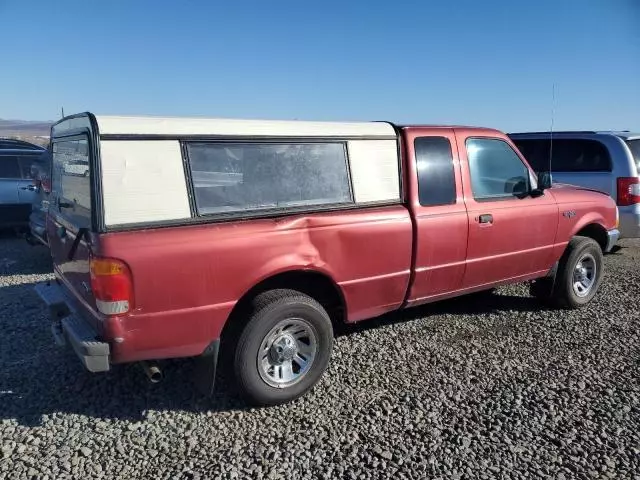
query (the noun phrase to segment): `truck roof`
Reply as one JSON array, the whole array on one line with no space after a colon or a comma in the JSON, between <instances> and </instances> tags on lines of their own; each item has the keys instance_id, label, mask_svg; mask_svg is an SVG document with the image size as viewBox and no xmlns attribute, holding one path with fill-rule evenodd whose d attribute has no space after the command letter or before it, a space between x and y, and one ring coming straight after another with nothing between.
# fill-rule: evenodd
<instances>
[{"instance_id":1,"label":"truck roof","mask_svg":"<svg viewBox=\"0 0 640 480\"><path fill-rule=\"evenodd\" d=\"M368 137L379 138L395 138L396 134L393 124L386 122L333 122L268 120L217 118L132 116L105 116L97 115L95 117L100 135L180 136L199 135L224 136L242 136L255 137L268 136L291 137L337 137L360 138Z\"/></svg>"},{"instance_id":2,"label":"truck roof","mask_svg":"<svg viewBox=\"0 0 640 480\"><path fill-rule=\"evenodd\" d=\"M291 138L301 137L314 138L341 137L355 139L396 139L396 129L453 129L469 131L491 135L504 133L498 130L489 128L459 125L441 125L413 124L395 125L391 122L385 121L351 122L268 120L225 118L187 117L131 116L118 116L96 115L87 112L63 118L53 128L54 133L75 128L88 123L89 118L94 118L101 136L118 137L140 136L165 137L192 136L286 137Z\"/></svg>"},{"instance_id":3,"label":"truck roof","mask_svg":"<svg viewBox=\"0 0 640 480\"><path fill-rule=\"evenodd\" d=\"M502 131L496 129L490 128L473 126L457 125L440 125L418 124L408 124L406 125L398 125L398 128L405 129L431 129L435 130L439 129L454 130L460 130L471 131L486 134L493 135L497 134L504 135Z\"/></svg>"}]
</instances>

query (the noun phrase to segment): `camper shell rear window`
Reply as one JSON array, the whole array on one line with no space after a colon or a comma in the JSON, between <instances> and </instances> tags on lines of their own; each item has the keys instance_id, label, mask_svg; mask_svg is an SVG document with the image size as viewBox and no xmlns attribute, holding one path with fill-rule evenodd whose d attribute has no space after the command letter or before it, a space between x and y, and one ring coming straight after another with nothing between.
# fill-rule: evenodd
<instances>
[{"instance_id":1,"label":"camper shell rear window","mask_svg":"<svg viewBox=\"0 0 640 480\"><path fill-rule=\"evenodd\" d=\"M58 201L56 207L60 214L78 227L91 227L91 181L89 155L89 140L87 135L79 135L72 137L66 137L55 139L52 144L52 188ZM84 165L83 170L75 167L80 164Z\"/></svg>"}]
</instances>

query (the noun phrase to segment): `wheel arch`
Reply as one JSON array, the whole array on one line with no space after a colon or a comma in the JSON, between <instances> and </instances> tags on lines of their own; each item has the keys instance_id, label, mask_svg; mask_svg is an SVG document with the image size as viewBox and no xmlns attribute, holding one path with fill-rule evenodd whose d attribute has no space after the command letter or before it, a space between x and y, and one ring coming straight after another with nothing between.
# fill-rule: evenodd
<instances>
[{"instance_id":1,"label":"wheel arch","mask_svg":"<svg viewBox=\"0 0 640 480\"><path fill-rule=\"evenodd\" d=\"M607 229L601 224L596 222L592 222L580 228L573 236L581 236L590 238L596 241L604 252L606 248L608 240Z\"/></svg>"},{"instance_id":2,"label":"wheel arch","mask_svg":"<svg viewBox=\"0 0 640 480\"><path fill-rule=\"evenodd\" d=\"M236 303L223 327L220 337L222 344L226 338L236 336L247 321L252 300L259 294L269 290L280 289L289 289L298 291L312 297L323 306L329 315L334 325L342 323L346 320L347 307L344 293L335 280L325 273L310 269L294 269L277 273L261 280L244 293Z\"/></svg>"}]
</instances>

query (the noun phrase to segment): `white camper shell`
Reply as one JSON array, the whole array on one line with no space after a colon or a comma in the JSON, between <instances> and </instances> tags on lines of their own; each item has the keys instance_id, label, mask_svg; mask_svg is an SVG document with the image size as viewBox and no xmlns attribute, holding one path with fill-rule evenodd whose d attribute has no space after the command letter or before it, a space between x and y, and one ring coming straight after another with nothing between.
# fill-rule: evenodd
<instances>
[{"instance_id":1,"label":"white camper shell","mask_svg":"<svg viewBox=\"0 0 640 480\"><path fill-rule=\"evenodd\" d=\"M392 124L380 122L345 123L294 121L272 121L225 119L102 116L85 113L63 119L52 127L52 140L54 151L54 175L59 175L61 188L53 204L56 211L76 224L84 224L95 232L209 221L231 218L277 215L287 211L300 211L353 208L360 206L399 203L401 199L401 175L398 137ZM73 165L89 165L88 171L78 175Z\"/></svg>"}]
</instances>

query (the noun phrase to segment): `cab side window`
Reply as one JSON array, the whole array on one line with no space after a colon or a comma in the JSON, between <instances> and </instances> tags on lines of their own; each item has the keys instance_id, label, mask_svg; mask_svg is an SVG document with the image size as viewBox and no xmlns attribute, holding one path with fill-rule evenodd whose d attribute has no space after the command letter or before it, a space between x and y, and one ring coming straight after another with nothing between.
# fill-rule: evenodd
<instances>
[{"instance_id":1,"label":"cab side window","mask_svg":"<svg viewBox=\"0 0 640 480\"><path fill-rule=\"evenodd\" d=\"M415 139L414 144L418 181L419 202L421 206L431 206L452 204L456 202L456 187L451 145L447 138L434 136L435 137L420 137Z\"/></svg>"},{"instance_id":2,"label":"cab side window","mask_svg":"<svg viewBox=\"0 0 640 480\"><path fill-rule=\"evenodd\" d=\"M524 194L530 190L530 172L509 144L500 139L482 138L467 138L466 146L474 199L481 201L485 201L510 198Z\"/></svg>"}]
</instances>

